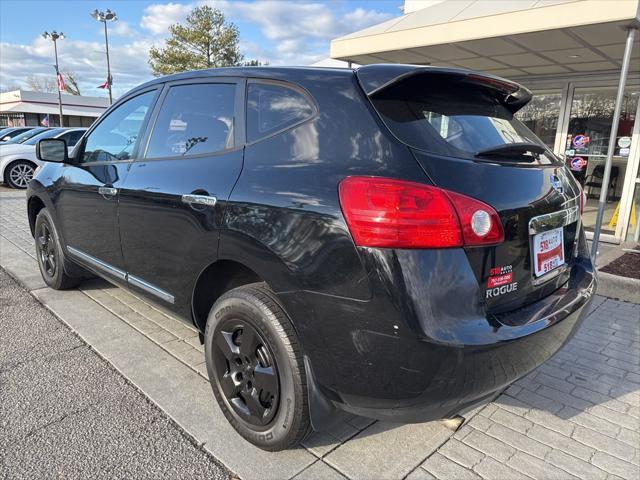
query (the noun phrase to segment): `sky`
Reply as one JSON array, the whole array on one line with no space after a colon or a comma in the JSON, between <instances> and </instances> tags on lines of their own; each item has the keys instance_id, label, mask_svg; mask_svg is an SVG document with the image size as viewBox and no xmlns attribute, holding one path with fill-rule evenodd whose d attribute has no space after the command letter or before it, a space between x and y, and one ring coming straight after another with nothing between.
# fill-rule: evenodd
<instances>
[{"instance_id":1,"label":"sky","mask_svg":"<svg viewBox=\"0 0 640 480\"><path fill-rule=\"evenodd\" d=\"M95 88L106 80L106 61L103 26L88 14L95 9L104 10L109 8L117 13L118 20L109 24L109 43L114 95L119 96L133 87L153 77L148 64L148 51L151 46L162 47L170 25L183 20L193 7L206 3L221 10L228 20L236 24L240 32L240 48L246 60L255 59L274 65L308 65L329 56L329 45L331 39L401 15L402 0L348 0L316 1L252 0L191 0L167 2L136 0L0 0L0 90L15 86L25 88L28 76L48 76L55 79L53 43L41 37L43 31L63 32L66 37L58 42L60 70L73 72L78 80L83 95L106 96L106 91Z\"/></svg>"}]
</instances>

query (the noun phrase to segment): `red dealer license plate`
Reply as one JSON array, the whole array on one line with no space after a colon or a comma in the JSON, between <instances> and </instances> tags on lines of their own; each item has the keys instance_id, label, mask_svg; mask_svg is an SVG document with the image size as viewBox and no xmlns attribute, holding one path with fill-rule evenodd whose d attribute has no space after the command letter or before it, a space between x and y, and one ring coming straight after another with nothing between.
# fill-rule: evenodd
<instances>
[{"instance_id":1,"label":"red dealer license plate","mask_svg":"<svg viewBox=\"0 0 640 480\"><path fill-rule=\"evenodd\" d=\"M563 227L533 235L533 251L534 273L537 278L564 264L565 260L564 254Z\"/></svg>"}]
</instances>

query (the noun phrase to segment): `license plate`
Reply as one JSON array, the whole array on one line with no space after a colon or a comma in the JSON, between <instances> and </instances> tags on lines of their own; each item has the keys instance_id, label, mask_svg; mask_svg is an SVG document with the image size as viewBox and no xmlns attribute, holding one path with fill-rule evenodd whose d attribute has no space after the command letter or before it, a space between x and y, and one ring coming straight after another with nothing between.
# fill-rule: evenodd
<instances>
[{"instance_id":1,"label":"license plate","mask_svg":"<svg viewBox=\"0 0 640 480\"><path fill-rule=\"evenodd\" d=\"M563 229L562 227L540 233L533 236L533 251L534 273L537 278L564 264L565 261L564 254Z\"/></svg>"}]
</instances>

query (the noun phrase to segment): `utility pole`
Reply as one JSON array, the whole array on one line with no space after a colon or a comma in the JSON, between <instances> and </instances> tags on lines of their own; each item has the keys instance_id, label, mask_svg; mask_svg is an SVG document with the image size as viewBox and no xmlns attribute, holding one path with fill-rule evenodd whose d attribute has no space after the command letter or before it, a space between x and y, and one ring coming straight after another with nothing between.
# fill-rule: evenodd
<instances>
[{"instance_id":1,"label":"utility pole","mask_svg":"<svg viewBox=\"0 0 640 480\"><path fill-rule=\"evenodd\" d=\"M105 12L96 10L95 10L89 14L98 21L103 23L104 27L105 39L106 50L107 68L107 85L109 96L109 101L112 105L112 77L110 69L110 61L108 40L107 21L116 21L117 17L115 12L108 9Z\"/></svg>"},{"instance_id":2,"label":"utility pole","mask_svg":"<svg viewBox=\"0 0 640 480\"><path fill-rule=\"evenodd\" d=\"M56 83L58 86L58 98L60 123L60 127L64 127L63 112L61 95L60 82L60 75L58 57L57 44L57 40L65 38L63 32L57 33L55 30L50 33L46 31L42 33L43 38L52 40L54 45L55 60L56 78Z\"/></svg>"}]
</instances>

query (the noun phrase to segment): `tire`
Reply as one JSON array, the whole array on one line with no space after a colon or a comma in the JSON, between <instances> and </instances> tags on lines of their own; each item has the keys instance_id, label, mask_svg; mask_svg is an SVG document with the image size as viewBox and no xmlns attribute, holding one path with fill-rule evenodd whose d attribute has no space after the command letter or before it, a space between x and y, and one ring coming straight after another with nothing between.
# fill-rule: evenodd
<instances>
[{"instance_id":1,"label":"tire","mask_svg":"<svg viewBox=\"0 0 640 480\"><path fill-rule=\"evenodd\" d=\"M65 268L65 260L60 239L51 216L47 209L43 208L38 214L35 221L34 234L36 246L36 255L41 274L43 279L48 286L56 290L63 290L72 288L80 284L81 278L68 275Z\"/></svg>"},{"instance_id":2,"label":"tire","mask_svg":"<svg viewBox=\"0 0 640 480\"><path fill-rule=\"evenodd\" d=\"M11 163L5 168L4 180L6 184L15 189L26 189L34 174L36 167L35 163L25 160L19 160Z\"/></svg>"},{"instance_id":3,"label":"tire","mask_svg":"<svg viewBox=\"0 0 640 480\"><path fill-rule=\"evenodd\" d=\"M205 334L205 353L208 373L215 397L226 418L241 436L258 447L270 451L278 451L297 445L311 430L303 356L292 323L273 292L263 283L255 283L230 290L219 298L210 311Z\"/></svg>"}]
</instances>

